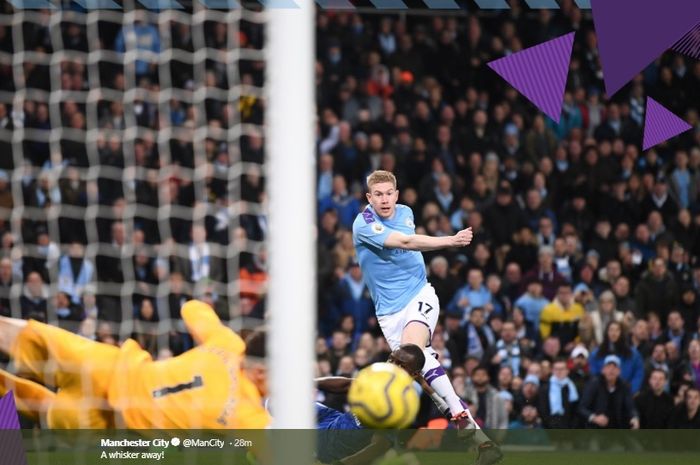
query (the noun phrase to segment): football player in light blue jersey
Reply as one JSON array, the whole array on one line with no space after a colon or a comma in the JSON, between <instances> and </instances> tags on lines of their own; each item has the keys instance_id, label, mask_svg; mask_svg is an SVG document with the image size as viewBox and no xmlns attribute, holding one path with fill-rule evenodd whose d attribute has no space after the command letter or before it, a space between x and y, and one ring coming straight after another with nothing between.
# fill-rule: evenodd
<instances>
[{"instance_id":1,"label":"football player in light blue jersey","mask_svg":"<svg viewBox=\"0 0 700 465\"><path fill-rule=\"evenodd\" d=\"M421 252L454 247L464 247L470 244L473 236L471 228L464 229L451 236L437 237L415 234L414 216L410 208L404 205L397 204L398 192L395 176L391 172L379 170L370 174L367 179L369 205L356 218L353 224L353 239L361 269L375 305L378 322L386 339L393 351L403 344L409 343L422 347L425 353L425 363L421 371L422 376L435 393L433 397L437 405L449 407L448 414L460 429L477 430L474 439L486 455L500 456L497 446L487 438L474 421L464 402L457 396L447 375L437 359L436 353L430 346L433 331L437 323L440 307L435 291L427 280L424 261Z\"/></svg>"}]
</instances>

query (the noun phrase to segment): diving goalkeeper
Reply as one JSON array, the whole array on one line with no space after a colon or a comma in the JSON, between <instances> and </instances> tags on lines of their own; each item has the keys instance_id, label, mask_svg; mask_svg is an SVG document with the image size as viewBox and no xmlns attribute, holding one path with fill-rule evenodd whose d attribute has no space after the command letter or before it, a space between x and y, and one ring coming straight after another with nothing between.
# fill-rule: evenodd
<instances>
[{"instance_id":1,"label":"diving goalkeeper","mask_svg":"<svg viewBox=\"0 0 700 465\"><path fill-rule=\"evenodd\" d=\"M211 307L201 301L191 300L182 307L181 314L186 326L196 343L195 348L169 360L156 361L133 340L129 339L120 348L86 339L70 332L38 322L0 317L0 351L10 355L18 376L0 370L0 396L12 389L19 412L49 428L210 429L263 429L269 425L270 418L261 401L267 393L267 372L263 361L265 345L264 333L256 332L245 342L229 328L223 325Z\"/></svg>"}]
</instances>

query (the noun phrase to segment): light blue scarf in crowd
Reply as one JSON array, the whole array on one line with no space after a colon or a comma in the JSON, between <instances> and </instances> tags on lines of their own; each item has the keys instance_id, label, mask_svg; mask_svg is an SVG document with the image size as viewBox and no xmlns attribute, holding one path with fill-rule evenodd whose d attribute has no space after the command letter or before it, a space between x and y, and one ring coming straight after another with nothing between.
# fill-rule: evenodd
<instances>
[{"instance_id":1,"label":"light blue scarf in crowd","mask_svg":"<svg viewBox=\"0 0 700 465\"><path fill-rule=\"evenodd\" d=\"M569 401L570 403L578 401L579 396L576 387L572 381L567 377L562 380L557 379L555 376L551 376L550 379L549 399L551 415L561 415L565 414L562 397L562 390L565 386L569 386Z\"/></svg>"}]
</instances>

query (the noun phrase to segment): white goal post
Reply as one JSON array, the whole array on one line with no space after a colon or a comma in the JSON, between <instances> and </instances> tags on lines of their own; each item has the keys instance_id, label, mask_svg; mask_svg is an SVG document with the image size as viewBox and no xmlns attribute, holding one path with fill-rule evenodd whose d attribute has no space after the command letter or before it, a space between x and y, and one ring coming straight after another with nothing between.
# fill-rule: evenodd
<instances>
[{"instance_id":1,"label":"white goal post","mask_svg":"<svg viewBox=\"0 0 700 465\"><path fill-rule=\"evenodd\" d=\"M315 271L316 217L315 211L316 185L315 163L314 4L312 0L296 0L298 8L270 8L266 10L268 15L266 43L266 105L267 189L269 197L269 323L268 352L271 357L270 373L274 428L312 429L316 427L313 405L314 344L316 329L316 275ZM287 450L286 463L292 463L288 454L293 451Z\"/></svg>"}]
</instances>

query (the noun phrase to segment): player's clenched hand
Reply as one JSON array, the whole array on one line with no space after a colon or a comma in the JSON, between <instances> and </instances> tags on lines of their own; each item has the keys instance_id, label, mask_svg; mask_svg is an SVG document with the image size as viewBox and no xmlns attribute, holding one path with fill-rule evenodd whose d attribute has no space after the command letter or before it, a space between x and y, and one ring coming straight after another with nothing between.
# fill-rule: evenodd
<instances>
[{"instance_id":1,"label":"player's clenched hand","mask_svg":"<svg viewBox=\"0 0 700 465\"><path fill-rule=\"evenodd\" d=\"M466 246L470 244L473 237L472 229L470 227L460 231L453 236L452 235L453 241L453 246L458 247L462 247Z\"/></svg>"}]
</instances>

